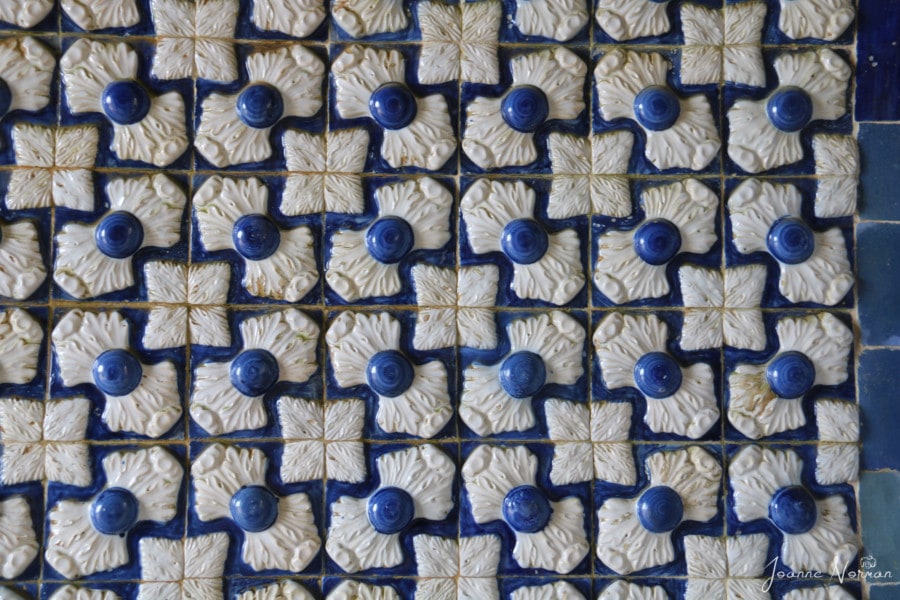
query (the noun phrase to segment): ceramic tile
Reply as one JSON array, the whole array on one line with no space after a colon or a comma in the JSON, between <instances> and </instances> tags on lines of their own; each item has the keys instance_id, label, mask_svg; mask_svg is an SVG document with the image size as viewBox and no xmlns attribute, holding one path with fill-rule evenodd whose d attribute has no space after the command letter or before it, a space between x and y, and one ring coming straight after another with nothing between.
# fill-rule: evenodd
<instances>
[{"instance_id":1,"label":"ceramic tile","mask_svg":"<svg viewBox=\"0 0 900 600\"><path fill-rule=\"evenodd\" d=\"M893 350L880 350L872 349L863 351L860 357L859 366L859 401L863 416L861 426L866 433L866 443L863 448L862 457L862 465L865 470L898 469L897 451L894 433L897 429L893 426L896 416L888 404L892 395L890 387L891 375L900 360L900 354Z\"/></svg>"},{"instance_id":2,"label":"ceramic tile","mask_svg":"<svg viewBox=\"0 0 900 600\"><path fill-rule=\"evenodd\" d=\"M888 396L868 344L885 344L898 335L889 305L893 229L854 220L894 218L856 194L888 190L886 137L852 119L890 118L889 82L868 79L891 65L890 26L853 47L873 13L849 0L484 0L456 3L433 0L0 0L0 598L129 600L322 598L637 599L765 598L795 600L865 598L871 557L892 551L877 535L887 509L855 498L861 468L893 467L897 463L882 431Z\"/></svg>"},{"instance_id":3,"label":"ceramic tile","mask_svg":"<svg viewBox=\"0 0 900 600\"><path fill-rule=\"evenodd\" d=\"M900 221L900 208L894 195L895 175L898 169L895 149L900 147L900 126L888 123L862 123L859 127L860 154L862 155L860 174L860 185L866 201L860 208L861 219Z\"/></svg>"}]
</instances>

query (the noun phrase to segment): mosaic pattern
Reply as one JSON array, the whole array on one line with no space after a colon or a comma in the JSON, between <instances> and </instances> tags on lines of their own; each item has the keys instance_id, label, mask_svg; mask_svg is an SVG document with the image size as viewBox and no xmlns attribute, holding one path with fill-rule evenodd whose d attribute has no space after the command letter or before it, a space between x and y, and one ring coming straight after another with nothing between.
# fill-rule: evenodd
<instances>
[{"instance_id":1,"label":"mosaic pattern","mask_svg":"<svg viewBox=\"0 0 900 600\"><path fill-rule=\"evenodd\" d=\"M860 597L857 502L859 420L855 396L853 231L859 163L851 111L855 9L852 0L503 0L446 3L436 0L4 0L0 11L0 494L0 598L163 600L189 599L728 599L841 600Z\"/></svg>"}]
</instances>

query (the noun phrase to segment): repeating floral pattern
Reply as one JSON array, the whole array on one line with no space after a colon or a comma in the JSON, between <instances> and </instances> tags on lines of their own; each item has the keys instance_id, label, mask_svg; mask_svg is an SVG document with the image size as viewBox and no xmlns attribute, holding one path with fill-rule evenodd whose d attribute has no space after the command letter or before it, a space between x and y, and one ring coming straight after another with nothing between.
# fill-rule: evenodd
<instances>
[{"instance_id":1,"label":"repeating floral pattern","mask_svg":"<svg viewBox=\"0 0 900 600\"><path fill-rule=\"evenodd\" d=\"M0 13L0 598L75 600L475 599L482 600L860 599L860 581L776 575L858 568L860 549L855 492L860 460L859 408L855 400L853 223L861 163L852 120L854 2L847 0L479 0L455 3L444 0L4 0Z\"/></svg>"}]
</instances>

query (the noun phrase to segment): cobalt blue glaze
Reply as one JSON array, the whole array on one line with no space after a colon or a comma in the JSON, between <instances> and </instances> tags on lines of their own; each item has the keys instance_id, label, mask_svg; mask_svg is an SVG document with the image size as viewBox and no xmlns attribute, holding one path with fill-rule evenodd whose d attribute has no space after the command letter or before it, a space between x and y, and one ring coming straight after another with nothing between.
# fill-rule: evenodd
<instances>
[{"instance_id":1,"label":"cobalt blue glaze","mask_svg":"<svg viewBox=\"0 0 900 600\"><path fill-rule=\"evenodd\" d=\"M815 500L809 491L802 486L797 485L780 488L773 496L769 505L769 519L782 531L789 534L799 534L807 532L815 525L817 518L817 508Z\"/></svg>"},{"instance_id":2,"label":"cobalt blue glaze","mask_svg":"<svg viewBox=\"0 0 900 600\"><path fill-rule=\"evenodd\" d=\"M767 246L771 254L779 261L786 264L798 264L807 260L813 253L815 249L815 237L811 228L799 217L785 216L776 220L770 228L767 237Z\"/></svg>"},{"instance_id":3,"label":"cobalt blue glaze","mask_svg":"<svg viewBox=\"0 0 900 600\"><path fill-rule=\"evenodd\" d=\"M230 510L233 520L242 530L250 532L260 532L269 528L276 521L278 514L278 498L264 486L255 485L241 488L232 497L230 503Z\"/></svg>"},{"instance_id":4,"label":"cobalt blue glaze","mask_svg":"<svg viewBox=\"0 0 900 600\"><path fill-rule=\"evenodd\" d=\"M403 393L411 386L415 373L413 365L402 353L396 350L385 350L377 353L371 357L368 363L366 374L368 384L378 395L386 397L396 397Z\"/></svg>"},{"instance_id":5,"label":"cobalt blue glaze","mask_svg":"<svg viewBox=\"0 0 900 600\"><path fill-rule=\"evenodd\" d=\"M504 498L502 506L502 513L505 521L516 531L522 533L535 533L544 529L549 522L552 514L552 509L546 494L541 490L531 485L523 485L510 490Z\"/></svg>"},{"instance_id":6,"label":"cobalt blue glaze","mask_svg":"<svg viewBox=\"0 0 900 600\"><path fill-rule=\"evenodd\" d=\"M232 233L232 238L235 248L241 256L249 260L262 260L272 255L278 248L280 244L280 232L278 226L268 217L262 214L253 214L240 217L235 223Z\"/></svg>"},{"instance_id":7,"label":"cobalt blue glaze","mask_svg":"<svg viewBox=\"0 0 900 600\"><path fill-rule=\"evenodd\" d=\"M90 520L93 526L98 532L108 535L123 535L132 528L137 521L139 510L139 505L137 499L128 489L116 487L103 490L91 504L89 511Z\"/></svg>"},{"instance_id":8,"label":"cobalt blue glaze","mask_svg":"<svg viewBox=\"0 0 900 600\"><path fill-rule=\"evenodd\" d=\"M545 122L549 114L549 104L545 93L537 87L529 85L521 85L513 88L505 95L501 102L501 114L503 119L511 128L524 133L533 133Z\"/></svg>"},{"instance_id":9,"label":"cobalt blue glaze","mask_svg":"<svg viewBox=\"0 0 900 600\"><path fill-rule=\"evenodd\" d=\"M7 83L0 77L0 116L5 115L9 110L12 103L12 93Z\"/></svg>"},{"instance_id":10,"label":"cobalt blue glaze","mask_svg":"<svg viewBox=\"0 0 900 600\"><path fill-rule=\"evenodd\" d=\"M92 374L95 385L104 393L110 396L124 396L135 390L141 382L142 376L142 366L138 359L129 350L119 349L112 349L104 352L95 359L92 369Z\"/></svg>"},{"instance_id":11,"label":"cobalt blue glaze","mask_svg":"<svg viewBox=\"0 0 900 600\"><path fill-rule=\"evenodd\" d=\"M366 246L371 256L382 263L389 264L397 263L405 257L413 247L415 239L412 227L404 220L398 217L388 216L376 220L369 228L366 233Z\"/></svg>"},{"instance_id":12,"label":"cobalt blue glaze","mask_svg":"<svg viewBox=\"0 0 900 600\"><path fill-rule=\"evenodd\" d=\"M233 361L230 368L230 378L233 386L244 395L253 397L263 395L279 381L279 368L277 360L270 352L262 349L252 349L241 352Z\"/></svg>"},{"instance_id":13,"label":"cobalt blue glaze","mask_svg":"<svg viewBox=\"0 0 900 600\"><path fill-rule=\"evenodd\" d=\"M767 114L770 121L777 129L786 132L793 132L800 131L810 122L813 112L813 106L811 98L804 90L791 86L778 89L769 99L767 103Z\"/></svg>"},{"instance_id":14,"label":"cobalt blue glaze","mask_svg":"<svg viewBox=\"0 0 900 600\"><path fill-rule=\"evenodd\" d=\"M653 486L644 492L638 500L636 507L638 519L642 526L649 531L656 533L665 533L673 530L681 523L684 513L683 503L679 494L673 489L667 486Z\"/></svg>"},{"instance_id":15,"label":"cobalt blue glaze","mask_svg":"<svg viewBox=\"0 0 900 600\"><path fill-rule=\"evenodd\" d=\"M416 98L408 87L401 83L392 82L383 84L373 92L369 100L369 110L374 120L385 129L398 130L406 127L414 121L418 108Z\"/></svg>"},{"instance_id":16,"label":"cobalt blue glaze","mask_svg":"<svg viewBox=\"0 0 900 600\"><path fill-rule=\"evenodd\" d=\"M249 86L239 94L236 104L236 111L241 121L249 127L260 129L268 128L274 126L283 115L284 107L283 100L279 91L271 85L263 83L258 83Z\"/></svg>"},{"instance_id":17,"label":"cobalt blue glaze","mask_svg":"<svg viewBox=\"0 0 900 600\"><path fill-rule=\"evenodd\" d=\"M509 395L515 398L528 398L537 393L544 385L546 381L546 369L543 359L535 353L527 351L519 351L510 355L502 362L499 374L500 385Z\"/></svg>"},{"instance_id":18,"label":"cobalt blue glaze","mask_svg":"<svg viewBox=\"0 0 900 600\"><path fill-rule=\"evenodd\" d=\"M128 212L122 211L117 211L111 213L102 219L95 229L95 242L98 248L103 254L112 258L122 259L132 256L142 246L144 235L142 224L135 216Z\"/></svg>"},{"instance_id":19,"label":"cobalt blue glaze","mask_svg":"<svg viewBox=\"0 0 900 600\"><path fill-rule=\"evenodd\" d=\"M549 238L546 232L539 223L531 219L518 219L509 222L503 229L500 241L502 250L507 257L516 264L531 264L541 259L547 251L549 244Z\"/></svg>"},{"instance_id":20,"label":"cobalt blue glaze","mask_svg":"<svg viewBox=\"0 0 900 600\"><path fill-rule=\"evenodd\" d=\"M664 86L650 86L640 91L635 98L633 106L637 121L645 128L652 131L661 131L669 129L677 122L681 108L679 99L673 91Z\"/></svg>"},{"instance_id":21,"label":"cobalt blue glaze","mask_svg":"<svg viewBox=\"0 0 900 600\"><path fill-rule=\"evenodd\" d=\"M146 89L138 82L134 80L121 80L109 83L101 94L101 104L104 112L110 120L121 125L129 125L141 121L149 112L151 101Z\"/></svg>"},{"instance_id":22,"label":"cobalt blue glaze","mask_svg":"<svg viewBox=\"0 0 900 600\"><path fill-rule=\"evenodd\" d=\"M682 372L680 366L671 356L664 352L650 352L639 358L634 367L634 379L639 390L646 396L656 399L671 397L680 387L682 382Z\"/></svg>"},{"instance_id":23,"label":"cobalt blue glaze","mask_svg":"<svg viewBox=\"0 0 900 600\"><path fill-rule=\"evenodd\" d=\"M404 530L414 518L415 512L415 506L412 497L405 490L395 487L385 487L377 490L369 499L367 505L367 514L370 524L380 533L389 535L398 533Z\"/></svg>"},{"instance_id":24,"label":"cobalt blue glaze","mask_svg":"<svg viewBox=\"0 0 900 600\"><path fill-rule=\"evenodd\" d=\"M787 399L798 398L802 396L812 388L816 375L815 367L808 357L801 352L793 351L788 351L779 354L768 364L766 371L767 381L772 390L779 396Z\"/></svg>"},{"instance_id":25,"label":"cobalt blue glaze","mask_svg":"<svg viewBox=\"0 0 900 600\"><path fill-rule=\"evenodd\" d=\"M633 238L633 244L635 251L642 260L652 265L662 265L668 263L679 251L682 243L680 231L677 226L665 219L653 219L642 224L635 232Z\"/></svg>"}]
</instances>

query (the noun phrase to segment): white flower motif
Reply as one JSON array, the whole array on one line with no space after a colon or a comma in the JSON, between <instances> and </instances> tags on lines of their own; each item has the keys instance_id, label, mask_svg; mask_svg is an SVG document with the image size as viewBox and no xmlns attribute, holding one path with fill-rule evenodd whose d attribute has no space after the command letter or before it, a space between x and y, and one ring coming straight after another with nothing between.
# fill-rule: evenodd
<instances>
[{"instance_id":1,"label":"white flower motif","mask_svg":"<svg viewBox=\"0 0 900 600\"><path fill-rule=\"evenodd\" d=\"M327 595L327 600L400 600L400 596L397 592L394 587L386 585L376 585L359 581L351 580L344 580ZM310 594L309 600L314 600ZM306 600L302 598L299 600Z\"/></svg>"},{"instance_id":2,"label":"white flower motif","mask_svg":"<svg viewBox=\"0 0 900 600\"><path fill-rule=\"evenodd\" d=\"M553 174L547 209L549 218L560 219L589 214L597 214L614 217L626 217L633 211L628 181L626 176L634 142L634 134L629 131L613 131L599 134L592 134L587 138L553 132L549 136L549 152Z\"/></svg>"},{"instance_id":3,"label":"white flower motif","mask_svg":"<svg viewBox=\"0 0 900 600\"><path fill-rule=\"evenodd\" d=\"M283 142L288 173L280 206L282 212L289 216L327 212L359 214L365 210L361 174L365 165L369 143L369 133L364 129L358 128L333 131L317 135L295 130L288 130L284 133Z\"/></svg>"},{"instance_id":4,"label":"white flower motif","mask_svg":"<svg viewBox=\"0 0 900 600\"><path fill-rule=\"evenodd\" d=\"M227 262L198 263L187 265L173 262L153 261L145 265L144 270L148 301L153 304L144 330L143 345L149 349L175 348L191 344L224 347L231 346L231 337L225 308L231 272Z\"/></svg>"},{"instance_id":5,"label":"white flower motif","mask_svg":"<svg viewBox=\"0 0 900 600\"><path fill-rule=\"evenodd\" d=\"M387 433L404 433L421 437L433 437L444 427L452 415L446 366L436 359L420 365L414 364L400 351L401 323L387 313L365 314L343 312L333 322L326 335L336 383L345 388L366 384L378 398L377 424Z\"/></svg>"},{"instance_id":6,"label":"white flower motif","mask_svg":"<svg viewBox=\"0 0 900 600\"><path fill-rule=\"evenodd\" d=\"M141 572L141 582L138 587L137 600L157 600L164 597L173 600L210 599L221 597L223 592L222 576L229 543L228 535L222 532L180 539L144 538L139 541Z\"/></svg>"},{"instance_id":7,"label":"white flower motif","mask_svg":"<svg viewBox=\"0 0 900 600\"><path fill-rule=\"evenodd\" d=\"M724 344L732 347L760 351L765 349L767 340L760 304L764 290L767 269L765 265L753 264L726 268L722 271L688 265L681 267L678 273L685 310L680 345L683 350L697 350L720 347Z\"/></svg>"},{"instance_id":8,"label":"white flower motif","mask_svg":"<svg viewBox=\"0 0 900 600\"><path fill-rule=\"evenodd\" d=\"M307 381L317 369L316 352L320 330L317 324L299 310L291 308L268 313L246 319L239 325L243 342L242 352L227 362L204 362L195 369L193 390L190 403L191 418L209 434L216 435L242 430L257 429L267 424L267 415L263 400L264 396L277 384L285 381L299 383Z\"/></svg>"},{"instance_id":9,"label":"white flower motif","mask_svg":"<svg viewBox=\"0 0 900 600\"><path fill-rule=\"evenodd\" d=\"M497 51L499 46L498 35L501 26L502 10L501 2L490 0L452 4L431 0L425 0L417 4L418 21L422 34L422 42L418 68L418 79L421 84L434 84L457 80L474 83L497 84L500 78Z\"/></svg>"},{"instance_id":10,"label":"white flower motif","mask_svg":"<svg viewBox=\"0 0 900 600\"><path fill-rule=\"evenodd\" d=\"M661 35L669 31L671 25L666 10L669 2L654 0L598 0L595 16L597 22L604 31L612 38L617 41L624 41L636 38Z\"/></svg>"},{"instance_id":11,"label":"white flower motif","mask_svg":"<svg viewBox=\"0 0 900 600\"><path fill-rule=\"evenodd\" d=\"M717 460L707 451L696 445L676 451L656 452L648 457L645 462L650 484L635 498L606 498L598 512L597 555L603 563L616 572L624 575L672 562L676 557L671 532L685 521L708 522L717 515L717 499L721 484L721 468Z\"/></svg>"},{"instance_id":12,"label":"white flower motif","mask_svg":"<svg viewBox=\"0 0 900 600\"><path fill-rule=\"evenodd\" d=\"M600 235L593 279L596 286L607 298L619 304L646 298L658 298L670 292L670 285L666 275L666 266L678 253L707 253L716 241L715 220L719 202L715 193L696 179L688 179L677 183L645 189L642 195L644 218L634 229L626 231L608 229Z\"/></svg>"},{"instance_id":13,"label":"white flower motif","mask_svg":"<svg viewBox=\"0 0 900 600\"><path fill-rule=\"evenodd\" d=\"M256 571L275 569L296 572L302 571L318 553L321 543L314 520L312 506L306 493L297 493L279 497L265 486L268 458L262 450L212 444L201 453L192 464L191 472L194 488L194 510L202 522L229 517L243 531L242 560Z\"/></svg>"},{"instance_id":14,"label":"white flower motif","mask_svg":"<svg viewBox=\"0 0 900 600\"><path fill-rule=\"evenodd\" d=\"M140 14L135 0L90 0L86 2L82 0L61 0L61 6L68 16L82 29L89 30L128 27L138 24L140 20Z\"/></svg>"},{"instance_id":15,"label":"white flower motif","mask_svg":"<svg viewBox=\"0 0 900 600\"><path fill-rule=\"evenodd\" d=\"M856 212L857 202L857 191L859 172L859 149L856 141L851 135L815 134L812 139L816 168L817 191L814 206L815 216L822 218L851 216Z\"/></svg>"},{"instance_id":16,"label":"white flower motif","mask_svg":"<svg viewBox=\"0 0 900 600\"><path fill-rule=\"evenodd\" d=\"M371 118L383 129L381 154L390 166L396 168L413 166L431 170L439 170L456 150L456 139L450 119L447 102L443 95L435 94L419 98L405 85L405 60L398 50L378 50L353 44L345 49L332 64L332 77L335 88L335 108L340 117L346 119ZM385 0L367 3L373 6L384 4Z\"/></svg>"},{"instance_id":17,"label":"white flower motif","mask_svg":"<svg viewBox=\"0 0 900 600\"><path fill-rule=\"evenodd\" d=\"M112 123L114 134L112 150L120 159L140 161L162 167L172 163L188 149L185 119L185 106L181 95L174 91L153 97L138 80L139 55L125 43L107 43L78 39L65 53L60 62L63 80L65 84L67 105L74 114L102 112Z\"/></svg>"},{"instance_id":18,"label":"white flower motif","mask_svg":"<svg viewBox=\"0 0 900 600\"><path fill-rule=\"evenodd\" d=\"M94 210L94 189L91 171L96 161L99 132L96 126L48 127L17 122L13 127L12 133L17 168L12 171L5 205L12 210L43 208L55 206L85 211Z\"/></svg>"},{"instance_id":19,"label":"white flower motif","mask_svg":"<svg viewBox=\"0 0 900 600\"><path fill-rule=\"evenodd\" d=\"M712 367L705 363L696 363L683 368L667 351L667 327L664 321L652 314L635 316L613 312L602 320L595 331L593 341L600 363L601 375L606 386L611 390L623 387L635 387L645 396L647 409L645 421L651 430L657 433L671 433L696 439L704 435L719 418Z\"/></svg>"},{"instance_id":20,"label":"white flower motif","mask_svg":"<svg viewBox=\"0 0 900 600\"><path fill-rule=\"evenodd\" d=\"M464 488L469 500L474 521L479 524L502 520L512 529L516 542L512 554L518 565L526 569L539 568L565 574L570 572L588 555L589 547L585 532L584 511L580 498L573 496L556 501L550 499L545 491L537 487L536 480L539 464L536 456L523 446L499 447L480 445L471 454L462 467Z\"/></svg>"},{"instance_id":21,"label":"white flower motif","mask_svg":"<svg viewBox=\"0 0 900 600\"><path fill-rule=\"evenodd\" d=\"M846 113L847 86L851 75L851 67L831 49L823 49L814 52L786 53L775 58L774 68L778 76L778 88L762 100L740 99L728 110L729 131L728 156L744 171L756 173L800 161L804 157L800 131L813 121L838 119Z\"/></svg>"},{"instance_id":22,"label":"white flower motif","mask_svg":"<svg viewBox=\"0 0 900 600\"><path fill-rule=\"evenodd\" d=\"M780 6L779 29L792 39L814 38L832 42L839 37L853 21L855 14L853 0L780 0Z\"/></svg>"},{"instance_id":23,"label":"white flower motif","mask_svg":"<svg viewBox=\"0 0 900 600\"><path fill-rule=\"evenodd\" d=\"M521 55L511 58L512 85L501 98L479 96L469 103L466 109L467 116L462 144L464 153L482 169L524 165L534 162L538 157L534 139L535 132L551 120L571 120L577 118L585 109L583 89L586 65L577 55L564 47Z\"/></svg>"},{"instance_id":24,"label":"white flower motif","mask_svg":"<svg viewBox=\"0 0 900 600\"><path fill-rule=\"evenodd\" d=\"M764 574L769 543L769 539L764 533L723 538L695 535L685 536L684 540L688 579L684 599L689 600L706 600L712 598L723 600L769 600L768 586Z\"/></svg>"},{"instance_id":25,"label":"white flower motif","mask_svg":"<svg viewBox=\"0 0 900 600\"><path fill-rule=\"evenodd\" d=\"M314 596L302 585L292 580L282 580L268 585L251 588L236 595L234 600L276 600L280 599L297 600L314 600Z\"/></svg>"},{"instance_id":26,"label":"white flower motif","mask_svg":"<svg viewBox=\"0 0 900 600\"><path fill-rule=\"evenodd\" d=\"M846 296L854 282L843 233L836 226L823 232L814 231L803 221L801 212L802 198L800 191L794 185L765 182L748 178L732 192L727 204L731 219L733 242L738 251L744 254L767 251L777 261L780 272L779 290L791 303L810 302L829 305L837 304Z\"/></svg>"},{"instance_id":27,"label":"white flower motif","mask_svg":"<svg viewBox=\"0 0 900 600\"><path fill-rule=\"evenodd\" d=\"M320 402L284 396L277 401L277 410L281 427L281 436L284 441L280 472L282 481L289 483L326 479L361 484L366 478L367 470L362 439L365 422L365 403L360 399L330 400L323 407Z\"/></svg>"},{"instance_id":28,"label":"white flower motif","mask_svg":"<svg viewBox=\"0 0 900 600\"><path fill-rule=\"evenodd\" d=\"M212 93L203 100L200 121L196 132L195 147L206 160L217 167L262 161L272 156L270 130L285 117L312 117L322 108L322 84L325 68L320 58L303 46L296 44L274 50L251 53L245 62L249 83L237 94Z\"/></svg>"},{"instance_id":29,"label":"white flower motif","mask_svg":"<svg viewBox=\"0 0 900 600\"><path fill-rule=\"evenodd\" d=\"M831 572L835 565L846 565L857 554L856 535L851 527L848 511L844 500L839 494L817 499L803 484L801 477L803 462L793 450L773 450L752 445L741 449L732 460L729 469L730 484L734 494L733 511L740 521L746 523L766 518L782 532L781 560L785 567L795 572L817 571Z\"/></svg>"},{"instance_id":30,"label":"white flower motif","mask_svg":"<svg viewBox=\"0 0 900 600\"><path fill-rule=\"evenodd\" d=\"M457 342L456 306L457 298L457 275L454 269L440 267L425 263L414 265L411 270L416 296L416 302L419 308L416 314L416 322L413 347L418 350L430 350L455 346Z\"/></svg>"},{"instance_id":31,"label":"white flower motif","mask_svg":"<svg viewBox=\"0 0 900 600\"><path fill-rule=\"evenodd\" d=\"M50 595L48 600L120 600L120 596L111 590L90 588L72 585L67 584L59 588ZM0 589L0 600L8 600L3 595ZM16 596L11 600L19 600L20 596Z\"/></svg>"},{"instance_id":32,"label":"white flower motif","mask_svg":"<svg viewBox=\"0 0 900 600\"><path fill-rule=\"evenodd\" d=\"M459 413L464 423L480 436L509 431L524 431L536 425L532 400L547 384L574 385L584 373L583 360L585 331L582 325L566 313L556 311L513 321L506 327L510 343L509 353L493 366L475 363L465 369Z\"/></svg>"},{"instance_id":33,"label":"white flower motif","mask_svg":"<svg viewBox=\"0 0 900 600\"><path fill-rule=\"evenodd\" d=\"M402 0L347 0L340 2L333 3L331 9L332 16L337 25L352 37L359 38L381 33L394 33L406 28L408 23L407 13Z\"/></svg>"},{"instance_id":34,"label":"white flower motif","mask_svg":"<svg viewBox=\"0 0 900 600\"><path fill-rule=\"evenodd\" d=\"M858 478L859 464L859 409L857 404L840 400L822 399L816 401L815 410L819 443L817 447L816 464L816 481L823 485L832 485L855 482Z\"/></svg>"},{"instance_id":35,"label":"white flower motif","mask_svg":"<svg viewBox=\"0 0 900 600\"><path fill-rule=\"evenodd\" d=\"M61 500L49 512L50 532L46 543L45 556L47 563L66 578L72 579L122 566L129 562L128 533L139 521L167 522L175 517L178 494L184 469L170 453L158 446L132 451L117 451L106 455L101 463L107 486L90 501Z\"/></svg>"},{"instance_id":36,"label":"white flower motif","mask_svg":"<svg viewBox=\"0 0 900 600\"><path fill-rule=\"evenodd\" d=\"M596 600L669 600L669 596L666 591L662 586L646 586L620 580L617 580L603 590Z\"/></svg>"},{"instance_id":37,"label":"white flower motif","mask_svg":"<svg viewBox=\"0 0 900 600\"><path fill-rule=\"evenodd\" d=\"M230 83L238 78L237 61L233 44L238 11L238 0L151 0L150 9L156 34L156 51L153 62L152 73L155 78L166 80L197 77L215 82Z\"/></svg>"},{"instance_id":38,"label":"white flower motif","mask_svg":"<svg viewBox=\"0 0 900 600\"><path fill-rule=\"evenodd\" d=\"M457 540L422 534L414 537L413 542L416 557L418 580L415 595L415 600L429 600L435 598L468 598L482 600L500 600L496 576L501 553L500 537L493 535L462 537Z\"/></svg>"},{"instance_id":39,"label":"white flower motif","mask_svg":"<svg viewBox=\"0 0 900 600\"><path fill-rule=\"evenodd\" d=\"M388 568L401 564L405 558L400 538L411 522L418 519L440 521L447 517L454 505L452 495L455 467L451 459L435 445L423 444L384 454L377 458L376 467L380 480L380 486L367 498L341 496L331 507L331 523L327 534L326 549L328 554L344 571L353 572L379 567Z\"/></svg>"},{"instance_id":40,"label":"white flower motif","mask_svg":"<svg viewBox=\"0 0 900 600\"><path fill-rule=\"evenodd\" d=\"M13 496L0 501L0 557L0 577L11 579L21 574L34 560L38 554L39 546L32 524L31 510L25 498L21 496Z\"/></svg>"},{"instance_id":41,"label":"white flower motif","mask_svg":"<svg viewBox=\"0 0 900 600\"><path fill-rule=\"evenodd\" d=\"M53 0L11 0L7 2L0 3L0 21L13 24L24 29L29 29L39 24L49 14L52 9L54 4Z\"/></svg>"},{"instance_id":42,"label":"white flower motif","mask_svg":"<svg viewBox=\"0 0 900 600\"><path fill-rule=\"evenodd\" d=\"M681 5L681 19L685 42L682 51L679 75L683 84L718 84L721 80L748 86L761 87L765 85L765 74L761 44L761 34L766 14L765 2L752 1L735 4L726 4L723 9L712 9L696 4L688 3Z\"/></svg>"},{"instance_id":43,"label":"white flower motif","mask_svg":"<svg viewBox=\"0 0 900 600\"><path fill-rule=\"evenodd\" d=\"M0 483L9 484L46 480L82 487L90 485L92 478L88 462L89 458L88 445L84 443L91 405L88 399L81 397L46 401L9 398L0 398L0 441L3 451L0 461Z\"/></svg>"},{"instance_id":44,"label":"white flower motif","mask_svg":"<svg viewBox=\"0 0 900 600\"><path fill-rule=\"evenodd\" d=\"M182 412L175 367L171 360L155 364L143 364L129 349L129 323L119 312L93 313L78 309L67 312L53 330L52 339L63 385L69 387L89 383L97 387L106 399L102 419L111 431L128 431L151 437L159 437L168 431L180 417Z\"/></svg>"},{"instance_id":45,"label":"white flower motif","mask_svg":"<svg viewBox=\"0 0 900 600\"><path fill-rule=\"evenodd\" d=\"M50 50L31 36L21 38L12 38L0 41L0 79L8 90L8 100L0 104L0 118L12 110L18 110L36 112L46 107L50 100L50 87L56 61Z\"/></svg>"},{"instance_id":46,"label":"white flower motif","mask_svg":"<svg viewBox=\"0 0 900 600\"><path fill-rule=\"evenodd\" d=\"M820 385L838 385L847 379L849 357L853 340L852 331L831 313L819 313L803 317L781 319L776 327L778 339L778 353L766 364L738 364L728 378L729 403L728 420L745 436L755 439L799 428L807 424L801 398L813 387Z\"/></svg>"},{"instance_id":47,"label":"white flower motif","mask_svg":"<svg viewBox=\"0 0 900 600\"><path fill-rule=\"evenodd\" d=\"M313 235L309 226L301 226L291 229L282 229L268 215L268 188L258 178L236 179L215 175L207 179L194 194L193 204L203 247L208 251L235 250L244 261L245 272L242 284L251 295L298 303L318 282L318 273L315 260Z\"/></svg>"},{"instance_id":48,"label":"white flower motif","mask_svg":"<svg viewBox=\"0 0 900 600\"><path fill-rule=\"evenodd\" d=\"M426 177L380 187L375 193L375 201L378 207L377 217L363 230L340 229L333 233L331 253L327 260L325 278L332 289L346 302L353 302L363 298L392 296L401 292L400 263L413 252L420 250L439 250L451 240L450 215L453 204L453 194L433 178Z\"/></svg>"},{"instance_id":49,"label":"white flower motif","mask_svg":"<svg viewBox=\"0 0 900 600\"><path fill-rule=\"evenodd\" d=\"M522 181L508 182L479 179L466 192L460 206L467 233L469 247L478 255L501 251L513 264L513 279L510 287L519 298L540 300L558 305L568 304L583 288L585 279L581 262L580 241L575 229L566 229L551 234L535 219L536 207L535 192Z\"/></svg>"},{"instance_id":50,"label":"white flower motif","mask_svg":"<svg viewBox=\"0 0 900 600\"><path fill-rule=\"evenodd\" d=\"M588 21L588 13L585 4L577 0L517 0L514 22L519 29L524 35L548 38L563 42L568 41L584 29Z\"/></svg>"},{"instance_id":51,"label":"white flower motif","mask_svg":"<svg viewBox=\"0 0 900 600\"><path fill-rule=\"evenodd\" d=\"M28 313L24 310L19 308L10 308L0 313L0 355L3 359L0 363L0 383L19 384L24 384L33 380L37 374L38 357L43 336L41 325Z\"/></svg>"},{"instance_id":52,"label":"white flower motif","mask_svg":"<svg viewBox=\"0 0 900 600\"><path fill-rule=\"evenodd\" d=\"M325 18L326 14L323 0L254 0L253 5L252 21L257 28L266 31L276 31L300 38L306 37L314 33Z\"/></svg>"},{"instance_id":53,"label":"white flower motif","mask_svg":"<svg viewBox=\"0 0 900 600\"><path fill-rule=\"evenodd\" d=\"M606 481L630 487L636 483L636 471L629 434L631 428L632 406L626 402L598 402L584 403L550 399L544 405L549 437L553 442L553 457L550 478L552 485L564 485L593 480Z\"/></svg>"},{"instance_id":54,"label":"white flower motif","mask_svg":"<svg viewBox=\"0 0 900 600\"><path fill-rule=\"evenodd\" d=\"M695 170L702 170L717 156L721 144L708 99L700 93L683 99L667 86L666 75L670 63L662 54L617 49L604 55L599 61L594 72L601 117L605 120L630 119L638 124L646 136L645 156L659 169L681 168ZM645 3L664 6L651 1Z\"/></svg>"},{"instance_id":55,"label":"white flower motif","mask_svg":"<svg viewBox=\"0 0 900 600\"><path fill-rule=\"evenodd\" d=\"M134 285L133 256L143 248L152 247L167 248L179 243L186 196L178 185L163 174L125 179L113 179L107 184L106 191L110 204L109 209L99 221L89 225L76 222L67 223L56 236L57 252L53 279L67 293L76 298L89 298L128 288Z\"/></svg>"},{"instance_id":56,"label":"white flower motif","mask_svg":"<svg viewBox=\"0 0 900 600\"><path fill-rule=\"evenodd\" d=\"M838 585L832 585L823 587L813 587L797 588L787 593L783 596L783 600L853 600L854 596Z\"/></svg>"},{"instance_id":57,"label":"white flower motif","mask_svg":"<svg viewBox=\"0 0 900 600\"><path fill-rule=\"evenodd\" d=\"M524 586L516 589L510 596L510 600L585 600L584 595L573 584L566 582L559 581L539 586Z\"/></svg>"},{"instance_id":58,"label":"white flower motif","mask_svg":"<svg viewBox=\"0 0 900 600\"><path fill-rule=\"evenodd\" d=\"M40 240L36 226L32 221L24 221L0 223L0 295L19 300L27 299L39 288L46 278L47 274L40 248Z\"/></svg>"},{"instance_id":59,"label":"white flower motif","mask_svg":"<svg viewBox=\"0 0 900 600\"><path fill-rule=\"evenodd\" d=\"M485 350L495 348L498 342L493 308L497 297L499 281L499 269L496 265L482 264L458 267L457 302L457 310L456 314L459 345Z\"/></svg>"}]
</instances>

